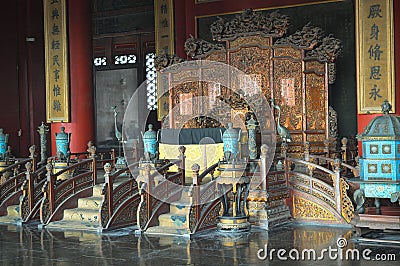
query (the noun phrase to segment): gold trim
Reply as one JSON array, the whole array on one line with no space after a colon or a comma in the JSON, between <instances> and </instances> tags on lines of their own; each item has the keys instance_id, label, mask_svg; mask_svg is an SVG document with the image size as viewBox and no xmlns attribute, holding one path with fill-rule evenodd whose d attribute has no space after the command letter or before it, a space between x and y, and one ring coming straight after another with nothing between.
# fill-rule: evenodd
<instances>
[{"instance_id":1,"label":"gold trim","mask_svg":"<svg viewBox=\"0 0 400 266\"><path fill-rule=\"evenodd\" d=\"M50 0L44 0L44 29L45 51L46 88L46 119L48 123L53 122L69 122L69 69L68 50L67 27L66 1L62 0L52 4ZM54 38L58 41L61 52L55 52L51 47L54 40L51 36L57 35L61 39ZM61 114L55 114L54 109L54 101L59 101ZM57 21L52 18L54 9L58 7L61 11L58 15ZM59 81L54 81L52 78L53 72L59 69ZM58 86L59 88L60 95L54 96L55 92L53 90L54 86ZM52 31L54 31L54 25L58 26L59 34L52 35ZM54 66L54 56L57 56L59 67ZM58 20L61 24L55 24Z\"/></svg>"},{"instance_id":2,"label":"gold trim","mask_svg":"<svg viewBox=\"0 0 400 266\"><path fill-rule=\"evenodd\" d=\"M364 61L366 57L361 55L362 51L366 52L363 39L365 32L363 28L366 19L361 16L367 12L367 0L356 0L356 54L357 64L356 68L357 74L357 87L358 109L358 114L381 113L381 106L380 106L385 99L385 97L379 98L379 100L372 104L367 102L366 98L368 95L365 90L365 77L368 73L367 69L368 67ZM378 25L385 25L386 39L382 41L383 51L385 51L386 60L382 60L387 73L382 74L386 78L381 78L383 81L380 88L387 89L387 99L392 105L392 113L395 113L395 93L394 60L394 34L393 27L394 29L393 12L393 0L368 0L374 4L382 4L385 6L386 12L385 22ZM382 30L379 32L383 33Z\"/></svg>"}]
</instances>

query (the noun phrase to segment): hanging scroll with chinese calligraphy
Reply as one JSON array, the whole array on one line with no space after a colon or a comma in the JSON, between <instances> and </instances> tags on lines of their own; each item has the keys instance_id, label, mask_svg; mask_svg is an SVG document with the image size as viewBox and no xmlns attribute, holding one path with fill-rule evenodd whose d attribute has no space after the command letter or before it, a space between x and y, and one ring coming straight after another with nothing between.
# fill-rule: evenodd
<instances>
[{"instance_id":1,"label":"hanging scroll with chinese calligraphy","mask_svg":"<svg viewBox=\"0 0 400 266\"><path fill-rule=\"evenodd\" d=\"M157 56L164 54L169 54L171 55L175 53L174 42L174 17L173 13L174 5L173 0L154 0L155 16L155 32L156 52ZM168 95L158 95L158 117L160 121L164 116L168 114L168 110L166 110L159 104L168 100Z\"/></svg>"},{"instance_id":2,"label":"hanging scroll with chinese calligraphy","mask_svg":"<svg viewBox=\"0 0 400 266\"><path fill-rule=\"evenodd\" d=\"M357 14L357 41L358 45L357 49L358 79L358 109L359 113L381 113L381 104L387 99L393 106L393 113L395 109L394 67L393 32L393 0L357 0L357 4L356 8Z\"/></svg>"},{"instance_id":3,"label":"hanging scroll with chinese calligraphy","mask_svg":"<svg viewBox=\"0 0 400 266\"><path fill-rule=\"evenodd\" d=\"M44 9L45 19L44 23L45 45L46 82L46 110L47 122L69 122L69 97L68 56L67 52L68 48L66 23L67 19L66 12L66 0L44 0Z\"/></svg>"}]
</instances>

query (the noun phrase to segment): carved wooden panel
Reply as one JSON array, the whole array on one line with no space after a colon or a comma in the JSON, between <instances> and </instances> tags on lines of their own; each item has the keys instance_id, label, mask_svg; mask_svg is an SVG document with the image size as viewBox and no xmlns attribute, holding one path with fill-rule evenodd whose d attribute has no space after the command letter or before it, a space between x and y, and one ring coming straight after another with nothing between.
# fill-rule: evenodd
<instances>
[{"instance_id":1,"label":"carved wooden panel","mask_svg":"<svg viewBox=\"0 0 400 266\"><path fill-rule=\"evenodd\" d=\"M247 107L245 102L241 98L239 89L246 93L250 79L255 81L259 86L267 99L272 99L281 108L280 121L277 121L279 113L275 112L275 122L279 123L289 129L293 140L287 151L299 154L303 151L303 144L306 140L322 146L324 140L335 135L336 126L335 113L328 105L328 63L334 62L342 47L340 40L336 39L331 35L326 36L322 29L309 24L289 36L283 36L287 30L289 18L276 12L264 15L250 10L246 10L228 22L220 18L210 26L210 32L216 43L212 43L191 37L185 42L185 50L189 57L196 59L203 59L226 63L242 71L246 74L234 80L223 80L232 87L226 89L221 85L213 84L212 80L221 80L220 77L213 77L216 73L204 71L205 75L211 78L206 82L194 82L190 85L193 96L205 96L212 99L204 100L200 103L193 103L193 110L197 111L196 115L204 115L204 110L215 104L214 99L219 92L219 99L228 104L229 108L225 105L214 108L213 112L223 114L226 120L232 119L239 114L243 114ZM178 114L173 118L176 120L175 127L181 126L182 117ZM172 94L172 107L178 106L179 100ZM177 78L187 76L191 74L183 72L177 74ZM177 94L181 93L182 89L179 84L177 88ZM221 86L217 90L214 86ZM177 84L173 80L172 85ZM224 125L227 121L221 121Z\"/></svg>"}]
</instances>

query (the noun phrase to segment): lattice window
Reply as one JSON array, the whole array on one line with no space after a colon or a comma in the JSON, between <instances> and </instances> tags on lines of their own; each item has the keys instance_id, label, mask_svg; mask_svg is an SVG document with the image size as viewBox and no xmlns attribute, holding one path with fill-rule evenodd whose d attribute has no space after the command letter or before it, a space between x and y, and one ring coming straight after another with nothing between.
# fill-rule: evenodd
<instances>
[{"instance_id":1,"label":"lattice window","mask_svg":"<svg viewBox=\"0 0 400 266\"><path fill-rule=\"evenodd\" d=\"M147 108L150 110L156 110L157 108L157 96L156 75L156 71L154 61L155 57L155 53L150 53L146 55L146 75L147 81L146 79L147 85Z\"/></svg>"},{"instance_id":2,"label":"lattice window","mask_svg":"<svg viewBox=\"0 0 400 266\"><path fill-rule=\"evenodd\" d=\"M106 57L98 57L94 58L94 65L97 66L106 66L107 64L107 62Z\"/></svg>"},{"instance_id":3,"label":"lattice window","mask_svg":"<svg viewBox=\"0 0 400 266\"><path fill-rule=\"evenodd\" d=\"M132 54L128 54L130 55L117 55L114 57L115 61L114 60L115 65L133 64L136 63L136 55Z\"/></svg>"}]
</instances>

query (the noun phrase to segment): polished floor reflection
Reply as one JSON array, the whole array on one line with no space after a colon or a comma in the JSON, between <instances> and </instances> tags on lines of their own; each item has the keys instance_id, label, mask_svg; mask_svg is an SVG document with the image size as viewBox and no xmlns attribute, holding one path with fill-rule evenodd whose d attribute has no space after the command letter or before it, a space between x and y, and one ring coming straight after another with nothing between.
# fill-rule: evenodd
<instances>
[{"instance_id":1,"label":"polished floor reflection","mask_svg":"<svg viewBox=\"0 0 400 266\"><path fill-rule=\"evenodd\" d=\"M375 254L394 254L396 259L400 261L400 246L359 245L353 238L353 232L349 229L330 227L290 226L270 232L260 230L253 228L250 233L229 235L211 231L197 236L192 239L178 238L166 236L135 236L133 228L121 230L113 233L100 235L77 232L62 232L43 230L39 230L35 227L21 227L0 225L0 265L166 265L170 266L175 265L379 265L375 259ZM345 256L347 250L360 255L360 260ZM383 261L381 265L399 265L398 261ZM370 262L362 257L362 252L367 249L372 251L367 253ZM335 252L340 244L347 243L343 248ZM315 250L316 256L315 261L311 250ZM344 238L341 243L337 242L337 238ZM343 257L334 258L341 252Z\"/></svg>"}]
</instances>

